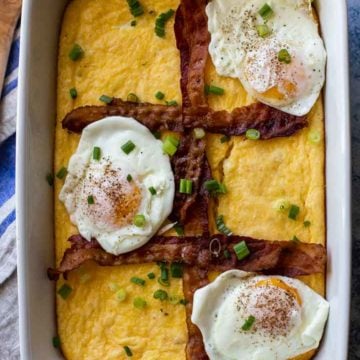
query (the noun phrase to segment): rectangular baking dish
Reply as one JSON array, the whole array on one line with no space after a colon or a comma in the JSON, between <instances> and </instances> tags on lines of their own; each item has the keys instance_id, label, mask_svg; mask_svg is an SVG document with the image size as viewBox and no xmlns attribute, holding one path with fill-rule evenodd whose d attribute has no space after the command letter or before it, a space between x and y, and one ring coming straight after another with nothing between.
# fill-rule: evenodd
<instances>
[{"instance_id":1,"label":"rectangular baking dish","mask_svg":"<svg viewBox=\"0 0 360 360\"><path fill-rule=\"evenodd\" d=\"M56 113L56 82L58 37L64 10L68 0L24 0L22 16L18 103L17 144L16 169L18 264L20 349L22 359L60 359L59 353L53 348L51 339L56 333L54 290L54 284L47 279L46 272L47 267L54 264L53 219L53 191L46 183L45 176L53 167L53 144ZM350 131L349 112L347 31L346 4L345 0L317 0L316 5L319 13L322 33L328 53L327 77L325 89L326 154L327 240L328 257L327 280L327 298L330 303L330 314L325 335L316 358L318 360L345 360L347 356L350 293L351 234L350 201L351 197L350 180Z\"/></svg>"}]
</instances>

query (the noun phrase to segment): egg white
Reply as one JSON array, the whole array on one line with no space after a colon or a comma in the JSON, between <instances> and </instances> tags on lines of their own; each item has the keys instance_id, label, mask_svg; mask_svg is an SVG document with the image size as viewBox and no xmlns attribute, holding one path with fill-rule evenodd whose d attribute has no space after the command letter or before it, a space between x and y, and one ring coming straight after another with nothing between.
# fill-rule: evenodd
<instances>
[{"instance_id":1,"label":"egg white","mask_svg":"<svg viewBox=\"0 0 360 360\"><path fill-rule=\"evenodd\" d=\"M285 360L296 356L318 347L329 312L329 303L299 280L280 276L262 276L238 270L230 270L217 277L214 282L196 291L194 295L192 318L192 322L198 326L202 334L206 351L211 360L231 360L235 359L250 360ZM249 316L245 314L241 301L250 303L256 301L266 293L267 289L263 287L253 287L257 282L273 278L280 280L296 290L303 302L291 308L289 328L281 329L279 324L279 335L276 328L269 334L261 330L253 331L243 331L241 327ZM254 306L255 325L256 317L260 317L261 313L269 310ZM287 292L280 289L278 296L279 301L286 300Z\"/></svg>"},{"instance_id":2,"label":"egg white","mask_svg":"<svg viewBox=\"0 0 360 360\"><path fill-rule=\"evenodd\" d=\"M116 255L133 250L143 245L155 234L172 210L174 195L174 180L169 157L162 152L162 141L156 139L147 128L131 118L115 116L105 118L88 126L83 130L77 150L72 156L69 162L67 176L59 197L64 204L70 216L72 223L77 226L80 234L89 241L94 237L106 251ZM113 204L101 188L105 186L118 188L117 183L124 189L125 194L135 186L139 189L140 204L135 213L145 215L145 225L141 227L135 226L131 220L120 226L113 220ZM135 149L127 155L120 147L130 140L135 144ZM95 146L101 148L101 160L93 160L93 150ZM94 195L95 204L88 204L87 197ZM156 195L152 195L148 189L153 186L156 190ZM133 177L130 183L126 178L129 174Z\"/></svg>"},{"instance_id":3,"label":"egg white","mask_svg":"<svg viewBox=\"0 0 360 360\"><path fill-rule=\"evenodd\" d=\"M259 101L291 114L300 116L309 112L318 97L325 80L325 72L326 54L323 42L319 35L317 23L313 17L310 1L304 0L213 0L205 7L208 18L208 27L211 37L209 52L218 74L239 79L247 92ZM277 86L281 88L281 84L284 80L295 85L293 91L284 91L282 98L270 96L265 91ZM265 22L258 12L265 3L270 4L274 15ZM291 56L291 64L286 64L278 61L277 57L280 49L287 49ZM259 36L256 26L266 24L271 31L269 35L263 38Z\"/></svg>"}]
</instances>

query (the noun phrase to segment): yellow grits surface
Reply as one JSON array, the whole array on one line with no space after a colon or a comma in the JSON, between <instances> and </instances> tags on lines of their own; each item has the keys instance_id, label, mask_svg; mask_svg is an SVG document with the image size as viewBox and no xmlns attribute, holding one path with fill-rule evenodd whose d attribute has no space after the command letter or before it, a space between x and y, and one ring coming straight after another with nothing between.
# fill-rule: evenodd
<instances>
[{"instance_id":1,"label":"yellow grits surface","mask_svg":"<svg viewBox=\"0 0 360 360\"><path fill-rule=\"evenodd\" d=\"M154 24L157 15L170 9L176 9L179 0L141 0L146 13L136 19L136 27L129 26L132 18L125 0L72 0L65 11L60 38L58 71L58 91L55 163L55 172L67 164L79 141L79 135L69 133L61 128L61 120L71 109L88 104L100 104L98 99L102 94L124 98L132 91L143 101L162 103L153 96L158 90L166 94L166 100L181 102L179 63L179 57L172 28L174 19L167 22L165 39L157 37L154 32ZM301 241L325 244L324 203L324 137L322 105L320 99L309 116L310 126L291 137L266 141L251 141L241 137L233 137L228 143L221 143L219 135L207 135L208 141L207 153L214 177L226 183L229 192L212 205L211 213L224 215L225 223L234 233L272 240L287 240L297 236ZM150 272L159 273L158 265L151 264L111 267L99 267L91 262L70 273L67 283L74 289L65 301L57 295L57 319L62 351L68 360L95 359L127 359L123 346L129 346L133 353L132 359L155 360L184 360L187 337L184 307L153 299L153 294L160 286L156 280L149 280L146 275ZM209 96L209 104L216 109L230 109L252 102L237 80L218 77L210 60L207 65L206 81L225 88L224 96ZM64 180L55 180L56 260L58 264L67 246L67 238L77 232L58 196ZM313 275L300 278L318 292L324 295L324 279L322 275ZM300 212L296 220L288 219L287 211L281 212L275 208L279 201L299 206ZM75 42L80 44L86 54L76 62L71 61L68 55ZM169 288L163 288L171 295L182 297L182 281L173 279ZM148 301L144 310L134 308L133 301L138 295ZM321 135L321 141L314 145L307 137L315 130ZM146 279L146 285L141 287L130 282L132 275ZM119 289L127 291L127 298L120 302L116 295ZM69 88L77 88L78 97L73 101L69 95ZM295 359L300 360L310 359L311 353ZM308 228L303 225L304 220L312 222ZM59 280L58 287L65 281Z\"/></svg>"}]
</instances>

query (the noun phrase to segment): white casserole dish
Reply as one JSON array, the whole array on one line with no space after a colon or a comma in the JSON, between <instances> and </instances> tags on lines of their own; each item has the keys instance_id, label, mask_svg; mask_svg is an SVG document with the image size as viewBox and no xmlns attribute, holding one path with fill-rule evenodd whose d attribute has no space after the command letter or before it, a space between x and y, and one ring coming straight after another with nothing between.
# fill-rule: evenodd
<instances>
[{"instance_id":1,"label":"white casserole dish","mask_svg":"<svg viewBox=\"0 0 360 360\"><path fill-rule=\"evenodd\" d=\"M54 264L53 218L53 195L52 188L48 187L45 181L45 175L52 169L53 153L54 125L56 116L56 82L58 37L64 9L68 0L24 0L22 18L19 84L16 170L18 262L20 347L22 359L60 359L59 353L53 348L51 339L56 333L54 290L54 284L47 279L46 272L47 267ZM327 76L325 91L326 151L327 243L328 255L327 284L327 298L330 303L330 316L320 350L316 357L317 360L345 360L347 356L350 293L351 242L350 193L350 131L348 93L348 69L346 0L317 0L317 6L320 18L321 28L328 55Z\"/></svg>"}]
</instances>

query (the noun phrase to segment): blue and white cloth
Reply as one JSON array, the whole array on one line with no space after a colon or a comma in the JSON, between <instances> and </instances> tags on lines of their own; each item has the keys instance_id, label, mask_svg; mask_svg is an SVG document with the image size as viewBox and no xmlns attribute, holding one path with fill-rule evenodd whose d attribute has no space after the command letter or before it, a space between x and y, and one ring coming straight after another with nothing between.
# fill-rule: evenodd
<instances>
[{"instance_id":1,"label":"blue and white cloth","mask_svg":"<svg viewBox=\"0 0 360 360\"><path fill-rule=\"evenodd\" d=\"M16 247L15 200L15 141L16 119L17 93L19 54L19 26L16 30L11 48L4 84L0 100L0 360L12 360L19 359L18 320L16 262Z\"/></svg>"}]
</instances>

